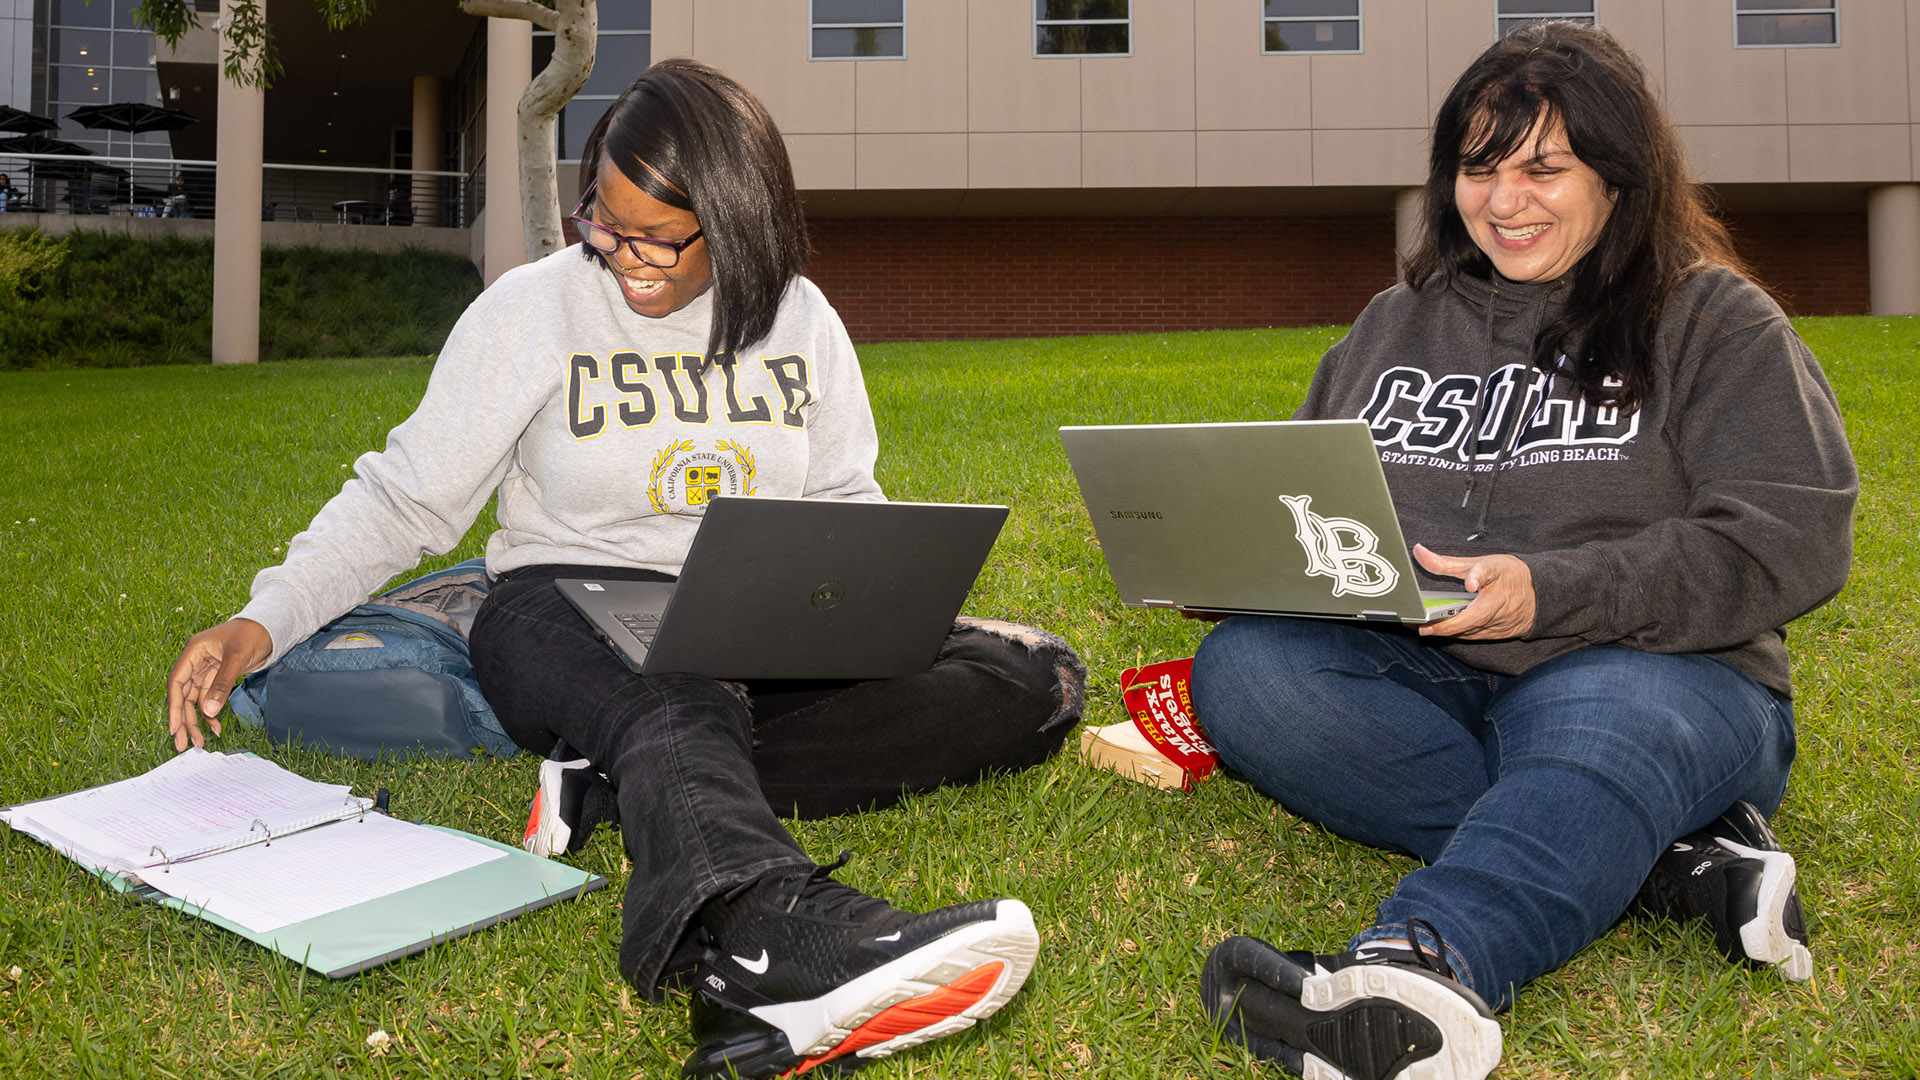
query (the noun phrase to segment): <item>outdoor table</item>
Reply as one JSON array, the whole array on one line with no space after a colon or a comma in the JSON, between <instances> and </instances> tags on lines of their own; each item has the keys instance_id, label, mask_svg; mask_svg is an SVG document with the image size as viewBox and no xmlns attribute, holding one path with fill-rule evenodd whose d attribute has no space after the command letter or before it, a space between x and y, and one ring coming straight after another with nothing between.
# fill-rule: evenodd
<instances>
[{"instance_id":1,"label":"outdoor table","mask_svg":"<svg viewBox=\"0 0 1920 1080\"><path fill-rule=\"evenodd\" d=\"M376 224L382 220L384 208L381 204L366 200L349 199L336 202L332 205L336 213L336 221L340 224Z\"/></svg>"}]
</instances>

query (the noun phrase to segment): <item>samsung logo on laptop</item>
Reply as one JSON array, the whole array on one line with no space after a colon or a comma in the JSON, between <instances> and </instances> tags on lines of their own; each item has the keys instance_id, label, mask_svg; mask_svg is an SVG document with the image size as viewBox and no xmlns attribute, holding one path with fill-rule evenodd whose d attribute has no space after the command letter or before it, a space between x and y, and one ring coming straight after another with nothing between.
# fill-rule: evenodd
<instances>
[{"instance_id":1,"label":"samsung logo on laptop","mask_svg":"<svg viewBox=\"0 0 1920 1080\"><path fill-rule=\"evenodd\" d=\"M1111 518L1118 519L1161 520L1163 515L1158 511L1144 510L1110 510L1109 514Z\"/></svg>"}]
</instances>

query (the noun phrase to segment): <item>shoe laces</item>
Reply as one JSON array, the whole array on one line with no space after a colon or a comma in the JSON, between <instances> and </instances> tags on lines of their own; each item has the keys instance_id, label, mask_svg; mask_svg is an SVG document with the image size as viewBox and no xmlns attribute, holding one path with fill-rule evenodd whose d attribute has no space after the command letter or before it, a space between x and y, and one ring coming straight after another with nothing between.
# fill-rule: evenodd
<instances>
[{"instance_id":1,"label":"shoe laces","mask_svg":"<svg viewBox=\"0 0 1920 1080\"><path fill-rule=\"evenodd\" d=\"M792 888L792 895L787 897L784 905L780 905L776 894L775 904L781 906L787 914L793 914L805 900L806 913L827 917L855 920L866 910L875 906L887 908L886 902L832 879L830 875L845 866L851 859L851 850L842 850L836 860L830 864L815 866L812 870L783 879L777 888Z\"/></svg>"},{"instance_id":2,"label":"shoe laces","mask_svg":"<svg viewBox=\"0 0 1920 1080\"><path fill-rule=\"evenodd\" d=\"M1408 936L1416 962L1424 969L1453 981L1455 976L1449 964L1444 960L1445 946L1438 929L1427 920L1417 917L1410 917L1407 922ZM1422 927L1433 942L1434 953L1430 954L1422 948L1417 930Z\"/></svg>"}]
</instances>

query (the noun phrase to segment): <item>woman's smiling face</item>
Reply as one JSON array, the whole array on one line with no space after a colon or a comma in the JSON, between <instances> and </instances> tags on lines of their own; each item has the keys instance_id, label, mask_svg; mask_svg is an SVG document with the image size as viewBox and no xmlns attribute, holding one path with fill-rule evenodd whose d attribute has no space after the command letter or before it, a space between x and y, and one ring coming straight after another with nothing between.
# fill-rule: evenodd
<instances>
[{"instance_id":1,"label":"woman's smiling face","mask_svg":"<svg viewBox=\"0 0 1920 1080\"><path fill-rule=\"evenodd\" d=\"M1455 180L1455 205L1472 239L1503 277L1516 282L1554 281L1568 273L1595 245L1610 215L1615 197L1599 174L1571 151L1563 126L1557 124L1543 131L1538 123L1512 154L1492 165L1462 166Z\"/></svg>"},{"instance_id":2,"label":"woman's smiling face","mask_svg":"<svg viewBox=\"0 0 1920 1080\"><path fill-rule=\"evenodd\" d=\"M656 319L681 309L712 286L712 270L705 240L700 238L681 252L677 265L666 269L642 263L625 244L603 257L614 272L628 306L637 313ZM591 220L619 234L675 241L685 240L701 228L692 211L675 208L649 196L610 163L603 163L598 171Z\"/></svg>"}]
</instances>

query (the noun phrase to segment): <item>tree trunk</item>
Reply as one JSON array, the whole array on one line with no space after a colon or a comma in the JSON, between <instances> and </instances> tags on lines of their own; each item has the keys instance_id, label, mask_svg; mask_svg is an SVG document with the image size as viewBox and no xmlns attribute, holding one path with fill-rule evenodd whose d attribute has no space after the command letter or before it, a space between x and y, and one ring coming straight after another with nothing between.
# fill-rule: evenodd
<instances>
[{"instance_id":1,"label":"tree trunk","mask_svg":"<svg viewBox=\"0 0 1920 1080\"><path fill-rule=\"evenodd\" d=\"M555 167L557 115L588 79L594 66L597 35L597 6L595 0L556 0L555 50L550 61L534 79L518 102L518 135L526 256L531 263L564 247Z\"/></svg>"},{"instance_id":2,"label":"tree trunk","mask_svg":"<svg viewBox=\"0 0 1920 1080\"><path fill-rule=\"evenodd\" d=\"M460 8L476 16L523 18L555 33L555 50L547 66L533 79L518 103L517 118L520 182L527 262L533 262L563 247L556 177L556 123L559 112L583 85L593 70L597 37L597 0L555 0L551 10L528 0L461 0Z\"/></svg>"}]
</instances>

